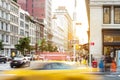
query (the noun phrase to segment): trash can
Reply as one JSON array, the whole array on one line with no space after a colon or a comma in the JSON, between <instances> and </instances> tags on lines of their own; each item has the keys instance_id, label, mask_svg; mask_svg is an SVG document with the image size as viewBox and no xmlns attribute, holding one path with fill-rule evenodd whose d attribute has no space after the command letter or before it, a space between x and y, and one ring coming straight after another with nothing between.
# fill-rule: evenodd
<instances>
[{"instance_id":1,"label":"trash can","mask_svg":"<svg viewBox=\"0 0 120 80\"><path fill-rule=\"evenodd\" d=\"M93 68L97 68L97 61L92 61L92 66Z\"/></svg>"}]
</instances>

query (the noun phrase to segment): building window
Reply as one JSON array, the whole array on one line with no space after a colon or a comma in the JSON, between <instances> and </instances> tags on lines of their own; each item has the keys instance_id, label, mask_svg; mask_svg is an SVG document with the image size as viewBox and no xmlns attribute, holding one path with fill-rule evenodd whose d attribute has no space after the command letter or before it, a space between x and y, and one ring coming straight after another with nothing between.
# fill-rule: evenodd
<instances>
[{"instance_id":1,"label":"building window","mask_svg":"<svg viewBox=\"0 0 120 80\"><path fill-rule=\"evenodd\" d=\"M3 31L3 22L1 22L1 28Z\"/></svg>"},{"instance_id":2,"label":"building window","mask_svg":"<svg viewBox=\"0 0 120 80\"><path fill-rule=\"evenodd\" d=\"M13 36L11 36L10 39L10 44L13 44L14 43L13 39Z\"/></svg>"},{"instance_id":3,"label":"building window","mask_svg":"<svg viewBox=\"0 0 120 80\"><path fill-rule=\"evenodd\" d=\"M9 40L9 36L7 34L6 36L6 42L10 41Z\"/></svg>"},{"instance_id":4,"label":"building window","mask_svg":"<svg viewBox=\"0 0 120 80\"><path fill-rule=\"evenodd\" d=\"M25 24L25 29L29 30L29 25L27 24Z\"/></svg>"},{"instance_id":5,"label":"building window","mask_svg":"<svg viewBox=\"0 0 120 80\"><path fill-rule=\"evenodd\" d=\"M20 26L23 27L24 27L24 22L22 21L20 21Z\"/></svg>"},{"instance_id":6,"label":"building window","mask_svg":"<svg viewBox=\"0 0 120 80\"><path fill-rule=\"evenodd\" d=\"M2 13L2 18L4 18L4 12L2 10L1 15Z\"/></svg>"},{"instance_id":7,"label":"building window","mask_svg":"<svg viewBox=\"0 0 120 80\"><path fill-rule=\"evenodd\" d=\"M13 32L14 28L13 29L13 25L11 25L10 30L10 32Z\"/></svg>"},{"instance_id":8,"label":"building window","mask_svg":"<svg viewBox=\"0 0 120 80\"><path fill-rule=\"evenodd\" d=\"M103 6L103 24L110 24L111 22L111 7L109 6Z\"/></svg>"},{"instance_id":9,"label":"building window","mask_svg":"<svg viewBox=\"0 0 120 80\"><path fill-rule=\"evenodd\" d=\"M29 37L29 32L25 31L25 36L28 37Z\"/></svg>"},{"instance_id":10,"label":"building window","mask_svg":"<svg viewBox=\"0 0 120 80\"><path fill-rule=\"evenodd\" d=\"M20 29L20 35L24 36L24 30L22 29Z\"/></svg>"},{"instance_id":11,"label":"building window","mask_svg":"<svg viewBox=\"0 0 120 80\"><path fill-rule=\"evenodd\" d=\"M2 33L2 40L4 43L4 35Z\"/></svg>"},{"instance_id":12,"label":"building window","mask_svg":"<svg viewBox=\"0 0 120 80\"><path fill-rule=\"evenodd\" d=\"M8 24L6 22L6 31L8 31Z\"/></svg>"},{"instance_id":13,"label":"building window","mask_svg":"<svg viewBox=\"0 0 120 80\"><path fill-rule=\"evenodd\" d=\"M20 13L20 18L23 19L24 19L24 14L22 13Z\"/></svg>"},{"instance_id":14,"label":"building window","mask_svg":"<svg viewBox=\"0 0 120 80\"><path fill-rule=\"evenodd\" d=\"M15 33L18 34L18 28L19 27L15 26Z\"/></svg>"},{"instance_id":15,"label":"building window","mask_svg":"<svg viewBox=\"0 0 120 80\"><path fill-rule=\"evenodd\" d=\"M115 6L114 9L114 23L116 24L120 24L120 6Z\"/></svg>"},{"instance_id":16,"label":"building window","mask_svg":"<svg viewBox=\"0 0 120 80\"><path fill-rule=\"evenodd\" d=\"M8 19L8 13L6 13L6 19Z\"/></svg>"}]
</instances>

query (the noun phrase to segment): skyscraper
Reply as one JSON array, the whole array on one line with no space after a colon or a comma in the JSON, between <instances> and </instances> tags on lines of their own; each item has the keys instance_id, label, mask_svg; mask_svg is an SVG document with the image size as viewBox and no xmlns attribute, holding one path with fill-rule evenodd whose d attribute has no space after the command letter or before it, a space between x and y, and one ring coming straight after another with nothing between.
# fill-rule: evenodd
<instances>
[{"instance_id":1,"label":"skyscraper","mask_svg":"<svg viewBox=\"0 0 120 80\"><path fill-rule=\"evenodd\" d=\"M44 30L44 35L46 39L50 40L51 36L50 38L51 34L50 36L51 32L51 16L52 12L51 7L51 0L18 0L17 3L21 5L22 9L23 9L29 12L31 16L35 17L37 19L45 24L45 29L44 27L45 32Z\"/></svg>"}]
</instances>

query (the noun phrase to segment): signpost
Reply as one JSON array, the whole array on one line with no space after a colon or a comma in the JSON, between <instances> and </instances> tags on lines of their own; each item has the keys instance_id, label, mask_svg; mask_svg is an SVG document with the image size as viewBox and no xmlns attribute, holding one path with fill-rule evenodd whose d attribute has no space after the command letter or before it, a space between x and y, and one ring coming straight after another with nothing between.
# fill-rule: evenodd
<instances>
[{"instance_id":1,"label":"signpost","mask_svg":"<svg viewBox=\"0 0 120 80\"><path fill-rule=\"evenodd\" d=\"M70 44L79 44L79 40L70 40Z\"/></svg>"},{"instance_id":2,"label":"signpost","mask_svg":"<svg viewBox=\"0 0 120 80\"><path fill-rule=\"evenodd\" d=\"M92 58L92 54L90 52L89 54L89 65L91 68ZM92 42L91 41L90 46L94 46L95 44L96 43ZM93 53L93 51L91 52Z\"/></svg>"}]
</instances>

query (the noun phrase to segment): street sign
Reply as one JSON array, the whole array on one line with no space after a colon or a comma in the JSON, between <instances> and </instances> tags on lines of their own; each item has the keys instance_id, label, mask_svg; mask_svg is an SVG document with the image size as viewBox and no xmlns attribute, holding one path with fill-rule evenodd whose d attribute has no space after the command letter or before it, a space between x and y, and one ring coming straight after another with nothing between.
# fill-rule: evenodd
<instances>
[{"instance_id":1,"label":"street sign","mask_svg":"<svg viewBox=\"0 0 120 80\"><path fill-rule=\"evenodd\" d=\"M79 40L70 40L70 44L79 44Z\"/></svg>"},{"instance_id":2,"label":"street sign","mask_svg":"<svg viewBox=\"0 0 120 80\"><path fill-rule=\"evenodd\" d=\"M91 42L90 45L93 46L96 44L93 42Z\"/></svg>"}]
</instances>

